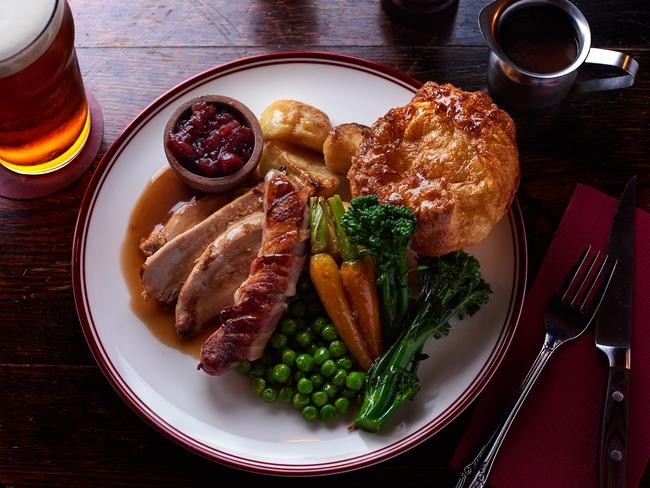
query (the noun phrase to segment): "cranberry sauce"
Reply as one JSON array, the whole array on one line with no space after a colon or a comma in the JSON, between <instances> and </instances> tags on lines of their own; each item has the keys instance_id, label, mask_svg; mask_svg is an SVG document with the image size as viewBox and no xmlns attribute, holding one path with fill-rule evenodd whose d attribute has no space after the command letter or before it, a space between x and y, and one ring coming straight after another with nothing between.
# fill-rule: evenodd
<instances>
[{"instance_id":1,"label":"cranberry sauce","mask_svg":"<svg viewBox=\"0 0 650 488\"><path fill-rule=\"evenodd\" d=\"M194 104L185 116L181 118L171 133L167 143L168 148L182 165L193 173L203 176L214 177L226 176L233 173L242 167L250 157L254 147L254 135L252 130L241 123L234 114L226 108L219 107L207 102L199 102Z\"/></svg>"}]
</instances>

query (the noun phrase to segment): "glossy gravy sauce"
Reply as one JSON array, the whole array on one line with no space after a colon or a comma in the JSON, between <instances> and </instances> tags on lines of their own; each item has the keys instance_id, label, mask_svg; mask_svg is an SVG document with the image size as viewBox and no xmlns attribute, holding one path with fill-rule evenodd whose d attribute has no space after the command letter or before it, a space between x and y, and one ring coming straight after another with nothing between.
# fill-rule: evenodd
<instances>
[{"instance_id":1,"label":"glossy gravy sauce","mask_svg":"<svg viewBox=\"0 0 650 488\"><path fill-rule=\"evenodd\" d=\"M570 65L578 55L578 46L575 30L567 14L556 7L544 5L534 5L522 7L504 18L503 23L499 28L499 42L506 56L516 65L527 70L538 73L549 73L559 71Z\"/></svg>"},{"instance_id":2,"label":"glossy gravy sauce","mask_svg":"<svg viewBox=\"0 0 650 488\"><path fill-rule=\"evenodd\" d=\"M165 168L154 176L143 192L130 215L128 228L121 250L121 268L130 293L130 307L159 341L166 345L198 358L201 346L214 330L209 328L203 333L189 339L182 339L177 336L174 325L174 305L166 307L154 300L146 301L141 297L142 288L140 278L140 269L145 260L138 247L141 239L147 237L155 225L164 221L169 211L180 203L188 200L194 195L176 176L170 168Z\"/></svg>"}]
</instances>

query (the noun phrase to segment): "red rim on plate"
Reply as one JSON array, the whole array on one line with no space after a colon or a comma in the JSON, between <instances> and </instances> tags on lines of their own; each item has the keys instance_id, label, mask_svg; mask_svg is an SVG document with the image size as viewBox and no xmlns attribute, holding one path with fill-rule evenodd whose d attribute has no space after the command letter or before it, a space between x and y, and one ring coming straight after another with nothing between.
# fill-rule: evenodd
<instances>
[{"instance_id":1,"label":"red rim on plate","mask_svg":"<svg viewBox=\"0 0 650 488\"><path fill-rule=\"evenodd\" d=\"M248 57L215 67L190 78L162 95L137 116L112 144L98 165L84 195L74 234L72 263L74 296L79 319L88 344L98 364L113 387L130 407L156 429L182 446L200 455L233 467L263 473L281 475L313 475L337 473L362 468L391 458L421 443L445 427L473 401L493 375L505 354L513 337L522 308L527 274L526 236L520 207L515 199L508 215L514 247L514 276L507 318L499 337L485 364L471 385L442 413L418 430L394 443L353 458L316 464L293 465L264 462L233 455L202 443L169 424L140 399L119 374L99 339L88 300L84 271L85 249L89 224L97 197L109 172L126 145L151 117L199 84L236 72L267 65L296 63L310 63L340 66L365 72L383 78L414 92L423 84L408 75L382 65L356 57L324 52L281 52Z\"/></svg>"}]
</instances>

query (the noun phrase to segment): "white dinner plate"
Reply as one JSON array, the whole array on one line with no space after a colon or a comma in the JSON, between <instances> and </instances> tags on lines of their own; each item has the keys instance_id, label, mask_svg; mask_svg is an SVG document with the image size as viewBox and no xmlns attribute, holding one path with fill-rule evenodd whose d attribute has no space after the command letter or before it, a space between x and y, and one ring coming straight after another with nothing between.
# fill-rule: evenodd
<instances>
[{"instance_id":1,"label":"white dinner plate","mask_svg":"<svg viewBox=\"0 0 650 488\"><path fill-rule=\"evenodd\" d=\"M250 393L248 380L234 372L215 379L196 369L196 359L160 342L129 307L130 294L120 266L120 250L133 207L149 181L166 161L162 143L163 126L177 106L198 95L219 94L239 99L258 115L275 99L290 98L311 104L326 112L334 125L352 121L370 125L390 108L407 103L421 83L404 74L365 60L327 53L275 53L235 61L194 76L161 96L140 114L112 144L94 174L83 201L74 237L73 274L76 306L86 339L97 361L114 388L146 421L175 441L197 453L235 467L273 474L322 474L356 469L390 458L426 440L450 422L480 393L500 362L513 336L521 309L526 279L526 247L522 218L516 201L508 214L478 246L468 250L480 260L483 276L494 290L489 302L473 317L454 324L449 337L427 343L425 352L430 356L419 368L421 388L415 400L404 405L378 434L346 430L346 423L341 421L328 425L321 422L307 423L288 405L267 405Z\"/></svg>"}]
</instances>

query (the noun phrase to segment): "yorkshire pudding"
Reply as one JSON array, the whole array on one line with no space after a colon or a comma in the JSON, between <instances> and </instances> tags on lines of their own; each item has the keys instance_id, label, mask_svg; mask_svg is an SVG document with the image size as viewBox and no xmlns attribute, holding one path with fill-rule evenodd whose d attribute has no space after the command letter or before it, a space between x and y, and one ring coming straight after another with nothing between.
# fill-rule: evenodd
<instances>
[{"instance_id":1,"label":"yorkshire pudding","mask_svg":"<svg viewBox=\"0 0 650 488\"><path fill-rule=\"evenodd\" d=\"M505 215L518 187L520 173L514 123L508 114L497 107L487 95L481 92L466 92L449 84L441 85L429 81L420 88L408 105L392 109L374 123L369 134L363 140L348 173L352 195L378 194L380 201L406 205L414 211L417 219L417 227L413 239L413 250L424 255L441 255L476 244L488 235L495 224Z\"/></svg>"}]
</instances>

